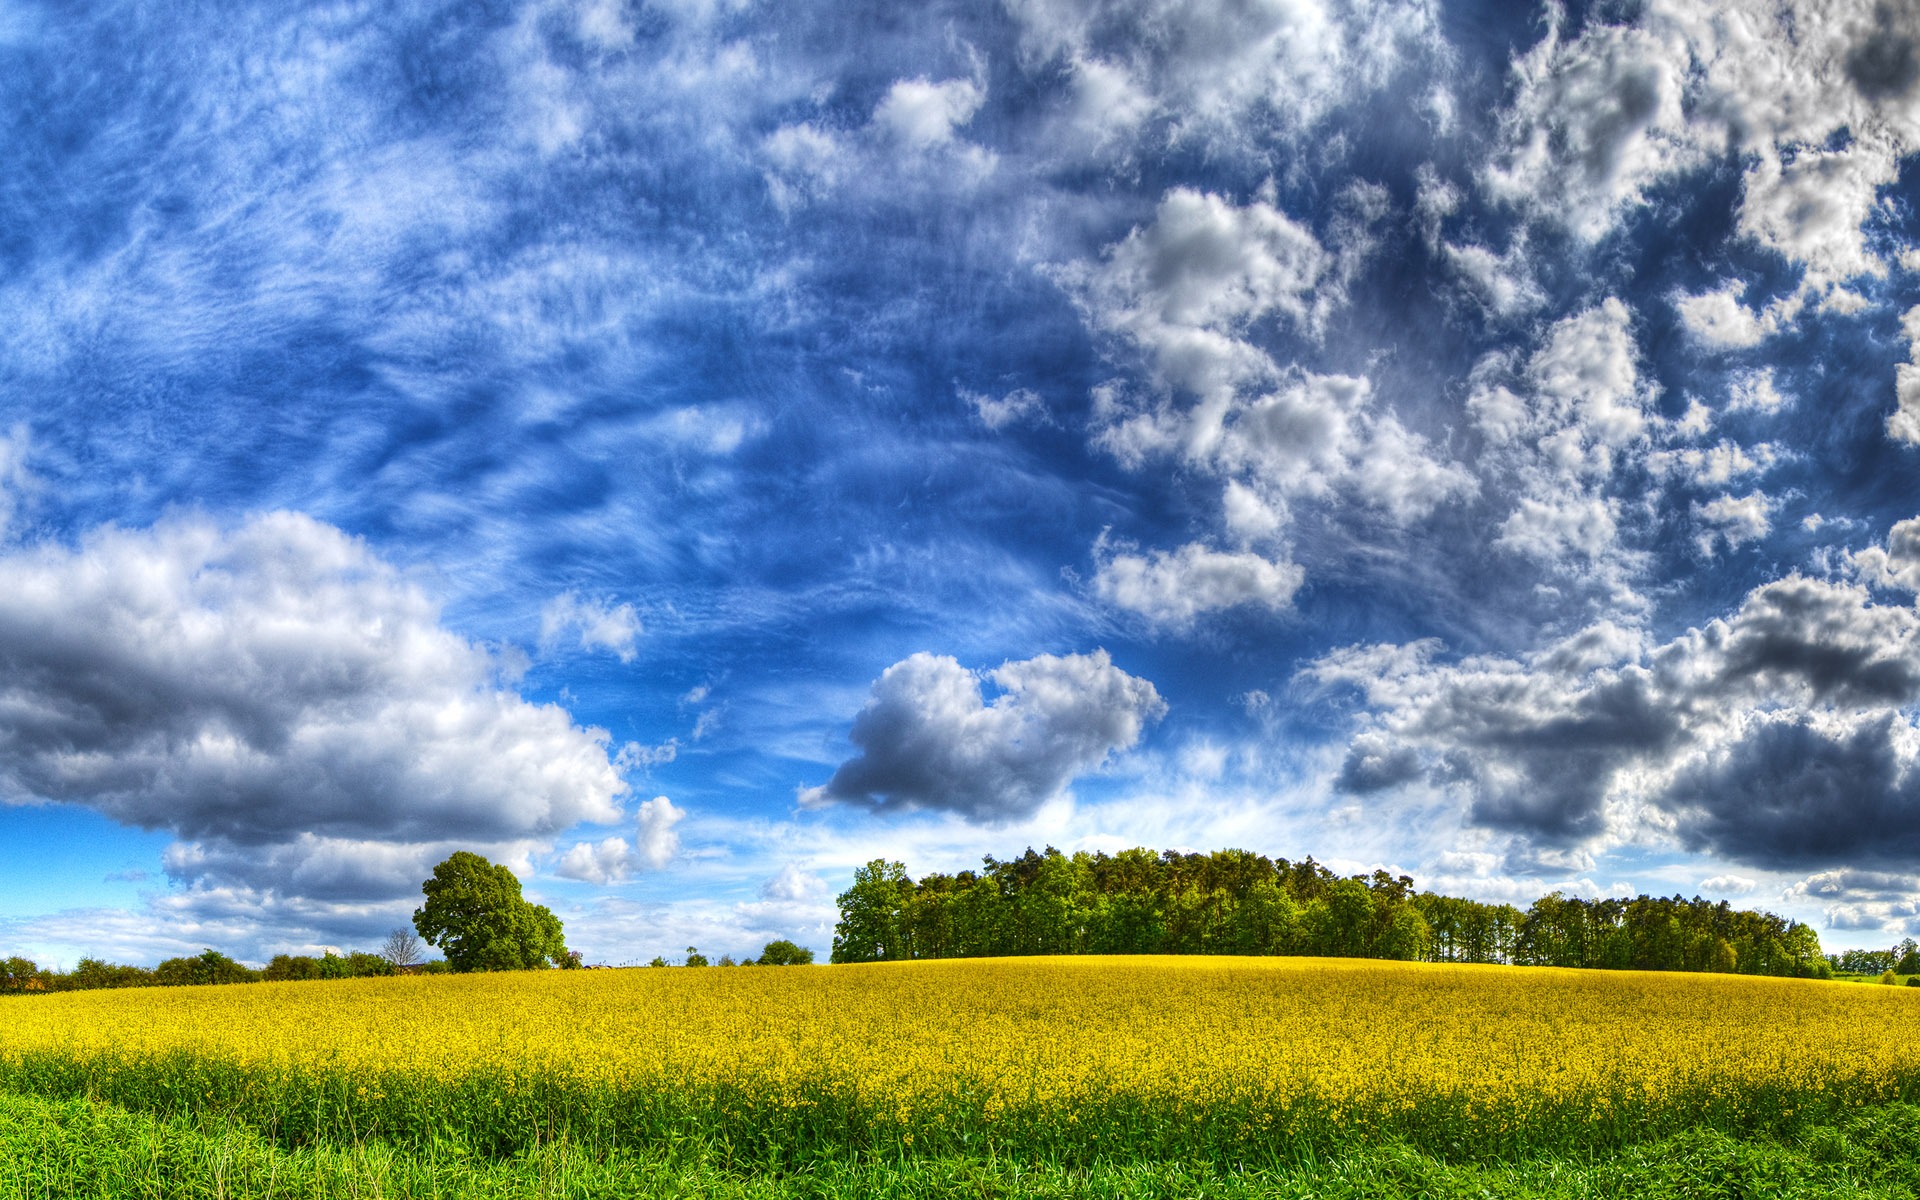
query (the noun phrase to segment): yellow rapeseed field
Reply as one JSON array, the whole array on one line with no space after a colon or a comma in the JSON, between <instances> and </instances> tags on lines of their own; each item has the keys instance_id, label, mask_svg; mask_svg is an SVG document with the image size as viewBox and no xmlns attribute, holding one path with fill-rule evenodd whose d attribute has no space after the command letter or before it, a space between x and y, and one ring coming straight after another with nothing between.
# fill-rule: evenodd
<instances>
[{"instance_id":1,"label":"yellow rapeseed field","mask_svg":"<svg viewBox=\"0 0 1920 1200\"><path fill-rule=\"evenodd\" d=\"M1007 1100L1061 1101L1112 1090L1202 1102L1228 1095L1348 1097L1461 1091L1485 1099L1788 1081L1813 1085L1836 1075L1920 1070L1920 994L1898 989L1741 977L1294 959L1075 957L798 968L552 972L71 993L7 1005L0 1053L139 1054L185 1050L242 1064L296 1064L426 1073L442 1079L502 1065L621 1085L652 1081L747 1082L773 1089L830 1080L870 1099L911 1102L967 1081Z\"/></svg>"},{"instance_id":2,"label":"yellow rapeseed field","mask_svg":"<svg viewBox=\"0 0 1920 1200\"><path fill-rule=\"evenodd\" d=\"M797 968L551 972L75 993L8 1001L0 1027L0 1062L112 1062L123 1075L145 1062L190 1059L264 1077L326 1077L341 1082L349 1107L408 1079L454 1089L475 1076L580 1095L705 1094L732 1120L748 1104L763 1127L773 1114L832 1103L904 1138L954 1122L991 1131L1002 1117L1045 1113L1056 1131L1120 1106L1150 1118L1161 1142L1185 1120L1233 1113L1233 1137L1283 1127L1301 1111L1344 1128L1406 1129L1411 1114L1510 1131L1543 1114L1594 1121L1674 1104L1795 1106L1826 1096L1866 1098L1899 1093L1920 1077L1920 990L1760 978L1302 959L1075 957Z\"/></svg>"}]
</instances>

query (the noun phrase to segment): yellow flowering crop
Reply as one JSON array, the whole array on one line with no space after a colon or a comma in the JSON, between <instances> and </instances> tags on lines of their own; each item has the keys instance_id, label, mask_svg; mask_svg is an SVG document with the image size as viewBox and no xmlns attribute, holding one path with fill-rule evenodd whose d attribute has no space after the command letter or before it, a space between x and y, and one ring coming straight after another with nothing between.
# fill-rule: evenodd
<instances>
[{"instance_id":1,"label":"yellow flowering crop","mask_svg":"<svg viewBox=\"0 0 1920 1200\"><path fill-rule=\"evenodd\" d=\"M1022 1114L1054 1113L1057 1129L1097 1138L1092 1115L1122 1105L1162 1131L1229 1112L1239 1136L1284 1125L1302 1110L1354 1128L1404 1128L1396 1115L1444 1107L1448 1119L1508 1129L1549 1113L1597 1121L1674 1102L1785 1105L1898 1091L1920 1077L1920 991L1760 978L1302 959L1078 957L942 961L819 968L551 972L75 993L15 1000L0 1006L0 1061L141 1063L171 1056L267 1076L320 1075L356 1080L342 1104L371 1104L399 1081L494 1079L496 1107L537 1085L583 1093L718 1096L717 1119L767 1122L767 1114L835 1103L907 1138Z\"/></svg>"}]
</instances>

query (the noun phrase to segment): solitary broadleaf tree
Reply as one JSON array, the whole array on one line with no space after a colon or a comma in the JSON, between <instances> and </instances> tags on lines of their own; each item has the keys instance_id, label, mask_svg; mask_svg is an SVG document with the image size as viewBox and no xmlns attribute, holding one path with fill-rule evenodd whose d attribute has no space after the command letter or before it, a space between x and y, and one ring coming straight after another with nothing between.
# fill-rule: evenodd
<instances>
[{"instance_id":1,"label":"solitary broadleaf tree","mask_svg":"<svg viewBox=\"0 0 1920 1200\"><path fill-rule=\"evenodd\" d=\"M458 851L437 866L432 877L422 885L427 902L413 914L413 925L425 942L440 948L454 972L531 969L559 965L567 955L561 923L549 909L524 900L519 881L508 869L470 852Z\"/></svg>"}]
</instances>

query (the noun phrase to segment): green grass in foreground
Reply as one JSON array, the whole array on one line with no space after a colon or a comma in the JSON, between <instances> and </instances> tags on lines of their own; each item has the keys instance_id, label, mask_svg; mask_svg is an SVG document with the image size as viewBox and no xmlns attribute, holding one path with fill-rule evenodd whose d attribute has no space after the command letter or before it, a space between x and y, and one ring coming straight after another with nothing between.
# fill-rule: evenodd
<instances>
[{"instance_id":1,"label":"green grass in foreground","mask_svg":"<svg viewBox=\"0 0 1920 1200\"><path fill-rule=\"evenodd\" d=\"M1780 1139L1736 1139L1711 1129L1688 1132L1618 1152L1602 1162L1543 1156L1505 1164L1448 1164L1398 1145L1377 1146L1350 1157L1287 1170L1240 1173L1169 1163L1071 1169L1003 1160L921 1159L905 1163L818 1164L801 1173L746 1176L694 1165L612 1157L551 1145L509 1160L482 1160L430 1148L409 1154L378 1143L281 1149L246 1127L219 1127L134 1113L84 1100L55 1101L0 1093L0 1200L51 1200L56 1197L381 1197L874 1197L1157 1197L1502 1198L1920 1197L1920 1106L1893 1104L1865 1108Z\"/></svg>"}]
</instances>

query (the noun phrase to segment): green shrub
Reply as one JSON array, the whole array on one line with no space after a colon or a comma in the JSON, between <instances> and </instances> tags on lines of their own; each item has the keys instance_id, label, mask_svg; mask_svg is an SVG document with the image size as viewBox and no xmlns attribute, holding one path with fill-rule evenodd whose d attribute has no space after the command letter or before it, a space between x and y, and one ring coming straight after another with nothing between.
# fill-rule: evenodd
<instances>
[{"instance_id":1,"label":"green shrub","mask_svg":"<svg viewBox=\"0 0 1920 1200\"><path fill-rule=\"evenodd\" d=\"M778 939L765 944L757 965L768 966L809 965L815 961L813 951L799 946L790 940Z\"/></svg>"}]
</instances>

